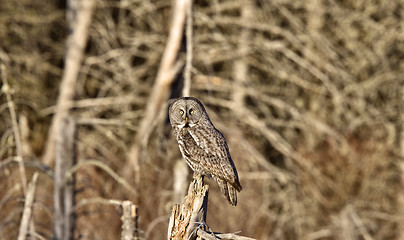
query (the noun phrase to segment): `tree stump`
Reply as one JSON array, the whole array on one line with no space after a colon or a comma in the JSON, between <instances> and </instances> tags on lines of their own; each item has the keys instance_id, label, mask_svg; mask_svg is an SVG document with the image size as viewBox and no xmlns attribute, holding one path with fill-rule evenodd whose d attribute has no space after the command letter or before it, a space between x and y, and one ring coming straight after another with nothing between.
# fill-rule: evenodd
<instances>
[{"instance_id":1,"label":"tree stump","mask_svg":"<svg viewBox=\"0 0 404 240\"><path fill-rule=\"evenodd\" d=\"M203 184L203 178L199 175L193 177L194 178L189 187L187 195L184 202L181 206L177 204L173 206L172 214L170 218L168 230L168 239L196 239L197 235L196 233L198 228L204 227L206 219L207 207L208 196L208 192L209 186Z\"/></svg>"},{"instance_id":2,"label":"tree stump","mask_svg":"<svg viewBox=\"0 0 404 240\"><path fill-rule=\"evenodd\" d=\"M194 174L194 180L189 184L188 193L182 205L175 204L172 210L168 228L168 239L182 239L186 240L193 239L201 239L212 240L219 239L242 240L255 240L255 239L237 235L234 233L217 233L210 230L206 223L208 196L208 185L204 185L202 176L200 175Z\"/></svg>"}]
</instances>

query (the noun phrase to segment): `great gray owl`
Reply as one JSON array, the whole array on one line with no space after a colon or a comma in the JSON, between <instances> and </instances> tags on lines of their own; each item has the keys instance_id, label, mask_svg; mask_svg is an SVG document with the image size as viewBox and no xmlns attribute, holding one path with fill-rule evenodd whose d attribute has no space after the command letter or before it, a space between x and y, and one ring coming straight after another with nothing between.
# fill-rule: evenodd
<instances>
[{"instance_id":1,"label":"great gray owl","mask_svg":"<svg viewBox=\"0 0 404 240\"><path fill-rule=\"evenodd\" d=\"M231 205L235 206L237 203L237 191L241 191L242 189L235 166L230 155L228 147L224 137L213 125L208 116L203 105L198 99L191 97L183 97L175 100L169 107L169 118L181 152L183 157L194 172L214 179L218 184L220 189Z\"/></svg>"}]
</instances>

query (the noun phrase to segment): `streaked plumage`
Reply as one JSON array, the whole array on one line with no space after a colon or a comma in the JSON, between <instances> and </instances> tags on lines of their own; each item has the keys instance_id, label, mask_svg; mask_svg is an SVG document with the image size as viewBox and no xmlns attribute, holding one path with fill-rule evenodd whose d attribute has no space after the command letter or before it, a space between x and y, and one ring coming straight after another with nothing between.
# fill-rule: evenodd
<instances>
[{"instance_id":1,"label":"streaked plumage","mask_svg":"<svg viewBox=\"0 0 404 240\"><path fill-rule=\"evenodd\" d=\"M177 98L169 107L169 118L181 152L183 157L194 172L201 175L213 178L218 184L220 189L231 205L237 205L237 191L241 191L242 187L239 181L237 171L230 155L228 147L224 137L214 126L210 120L205 110L203 105L198 99L191 97Z\"/></svg>"}]
</instances>

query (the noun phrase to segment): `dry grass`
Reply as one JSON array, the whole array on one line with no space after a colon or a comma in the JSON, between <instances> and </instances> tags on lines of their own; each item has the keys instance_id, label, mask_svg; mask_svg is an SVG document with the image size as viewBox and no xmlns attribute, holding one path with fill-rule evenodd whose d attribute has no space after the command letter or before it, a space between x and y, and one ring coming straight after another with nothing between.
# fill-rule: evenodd
<instances>
[{"instance_id":1,"label":"dry grass","mask_svg":"<svg viewBox=\"0 0 404 240\"><path fill-rule=\"evenodd\" d=\"M195 1L193 16L194 43L191 94L204 102L215 125L226 137L243 186L236 209L225 202L213 181L208 181L211 187L207 224L216 231L225 232L242 231L242 235L263 239L398 239L401 207L397 201L400 188L399 154L402 105L399 89L403 88L404 54L404 1L328 0L294 1L290 0L252 1L249 7L253 15L241 14L245 1L221 1ZM165 239L173 195L173 168L180 155L167 120L167 108L163 108L154 123L147 147L143 149L140 182L135 185L135 176L125 176L129 152L143 116L166 42L171 16L171 1L135 1L98 1L90 28L90 38L77 86L71 114L78 123L78 156L80 162L94 158L125 177L138 194L133 194L98 166L86 165L77 170L77 202L98 198L132 200L139 205L141 237L148 239ZM22 144L27 178L31 179L33 171L40 171L34 208L35 230L46 239L52 239L52 195L53 181L47 168L40 164L63 70L66 30L64 2L5 1L0 8L0 62L6 66L6 75L12 89L21 135L21 143L16 143L5 95L0 94L0 239L16 239L24 202L18 165L13 159L17 154L15 144ZM91 201L77 209L76 237L86 239L117 239L120 233L119 209ZM236 61L248 71L243 79L237 79L238 70L234 66ZM177 81L172 87L173 97L181 91L181 82Z\"/></svg>"}]
</instances>

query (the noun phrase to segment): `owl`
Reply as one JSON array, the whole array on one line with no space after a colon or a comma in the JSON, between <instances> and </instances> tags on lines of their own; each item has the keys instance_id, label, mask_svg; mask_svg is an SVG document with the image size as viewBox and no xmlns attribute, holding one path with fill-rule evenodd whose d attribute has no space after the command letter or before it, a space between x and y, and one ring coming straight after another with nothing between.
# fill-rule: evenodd
<instances>
[{"instance_id":1,"label":"owl","mask_svg":"<svg viewBox=\"0 0 404 240\"><path fill-rule=\"evenodd\" d=\"M235 166L230 155L226 141L222 134L215 128L208 116L203 105L198 99L191 97L183 97L175 100L169 107L169 119L178 143L180 151L189 166L195 173L212 178L216 181L221 191L231 205L236 206L237 202L237 190L239 193L242 189Z\"/></svg>"}]
</instances>

